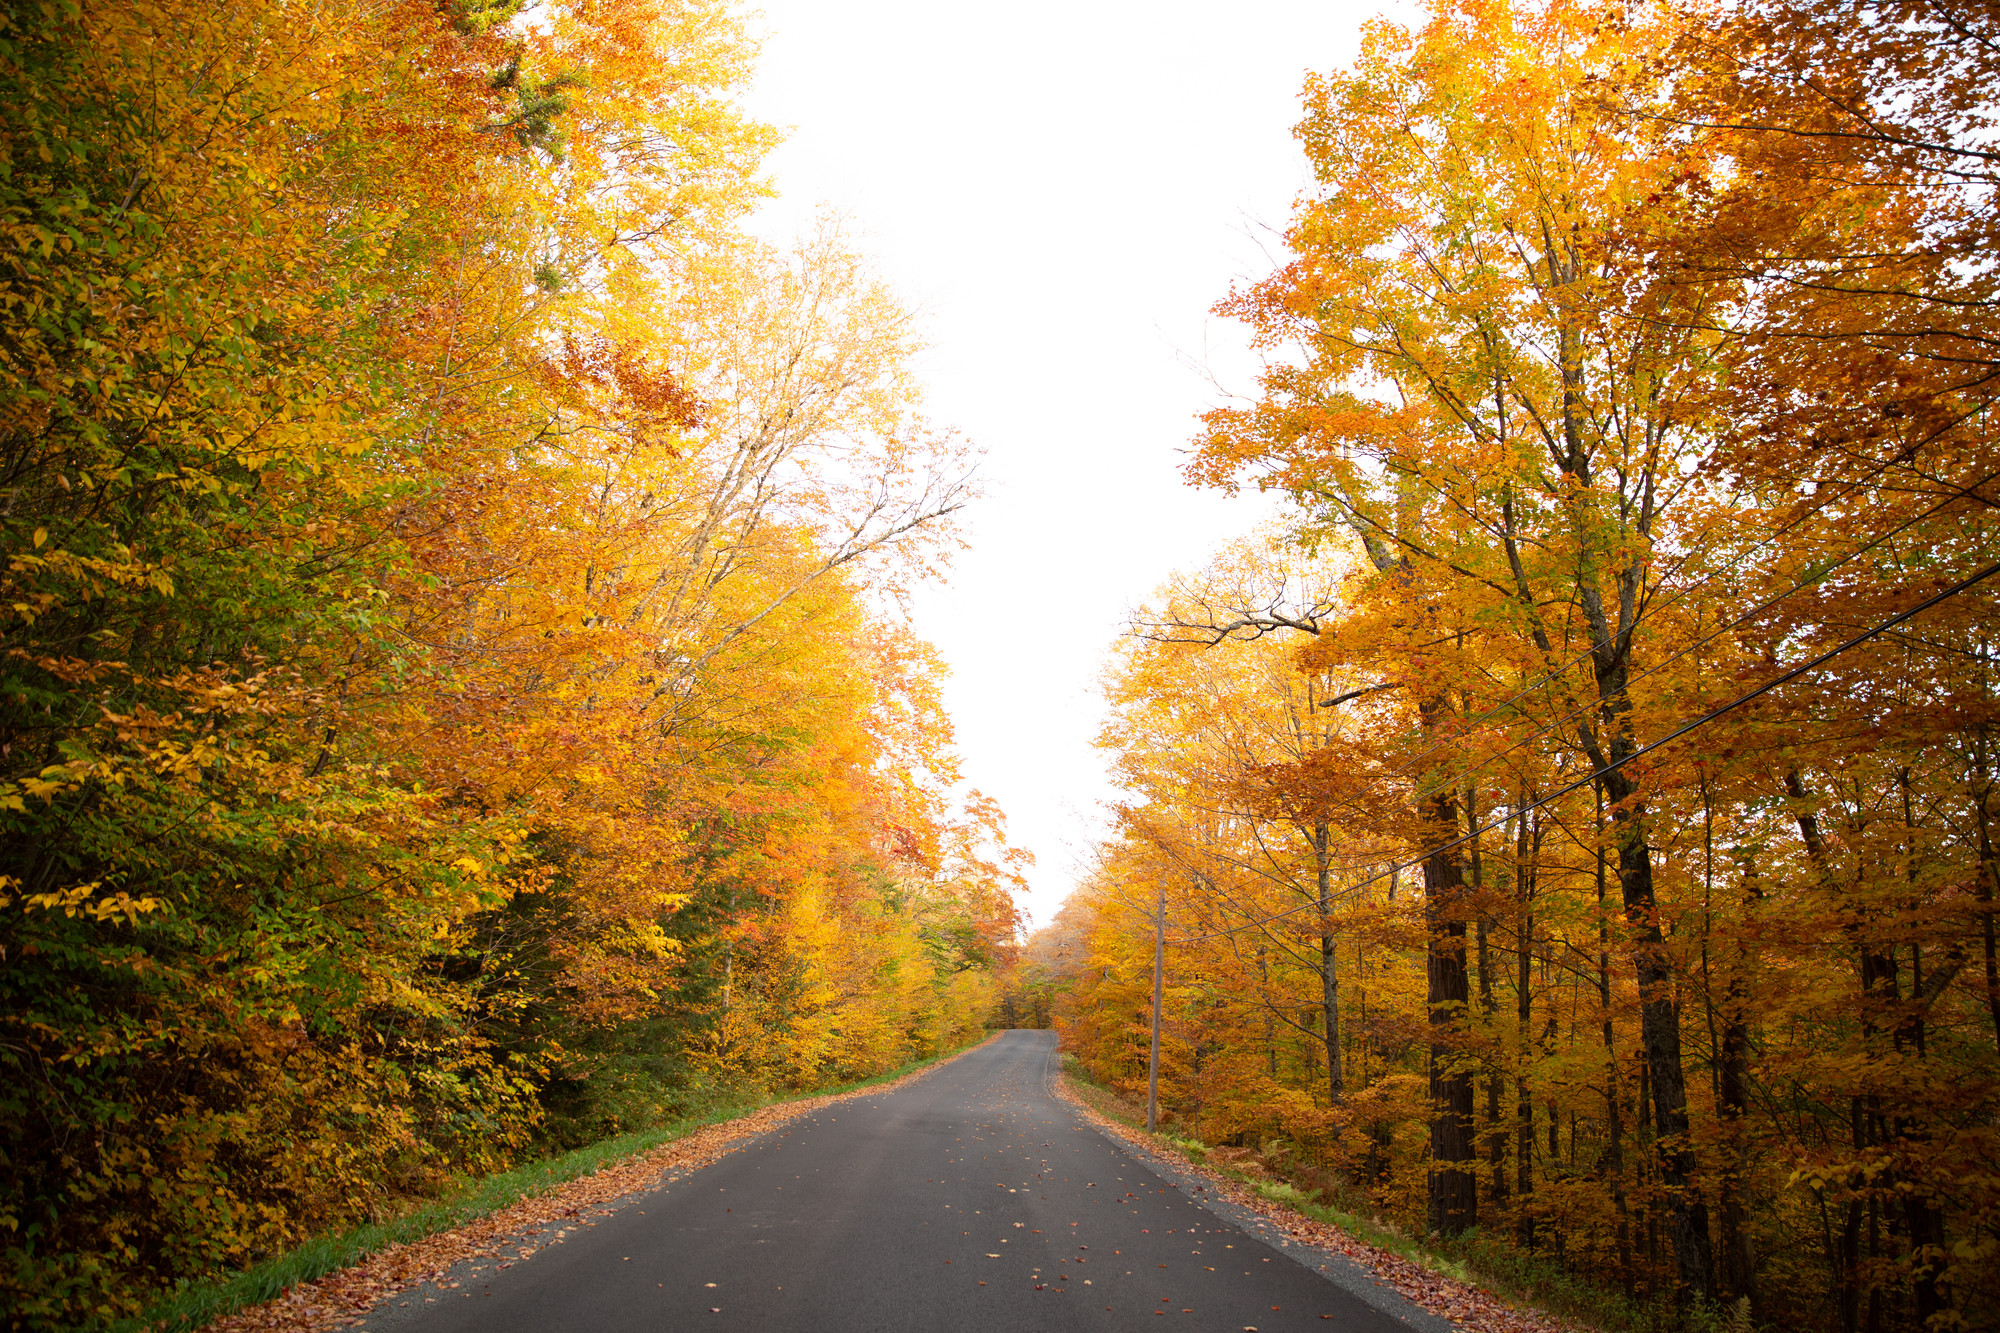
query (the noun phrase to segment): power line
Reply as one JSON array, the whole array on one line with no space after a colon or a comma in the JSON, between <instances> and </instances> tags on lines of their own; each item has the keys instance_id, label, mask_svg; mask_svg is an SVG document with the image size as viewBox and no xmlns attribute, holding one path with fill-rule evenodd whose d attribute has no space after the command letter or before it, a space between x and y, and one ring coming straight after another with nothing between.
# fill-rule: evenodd
<instances>
[{"instance_id":1,"label":"power line","mask_svg":"<svg viewBox=\"0 0 2000 1333\"><path fill-rule=\"evenodd\" d=\"M1849 650L2000 573L1998 561L1816 657L1792 667L1742 695L1686 723L1628 755L1514 811L1389 868L1386 872L1350 886L1350 891L1384 880L1404 869L1416 867L1432 857L1454 849L1520 815L1541 808L1722 717L1778 687L1796 679ZM1264 918L1225 930L1168 940L1175 944L1193 943L1256 928L1318 906L1317 902L1307 902Z\"/></svg>"},{"instance_id":2,"label":"power line","mask_svg":"<svg viewBox=\"0 0 2000 1333\"><path fill-rule=\"evenodd\" d=\"M1952 487L1952 492L1930 508L1854 550L1807 578L1757 604L1724 626L1632 678L1639 681L1696 650L1798 592L1823 582L1833 573L1911 527L1931 517L1961 498L1975 498L1976 489L2000 477L1998 470L1968 485ZM1476 726L1493 718L1545 686L1558 681L1574 667L1589 660L1595 650L1588 650L1556 665L1506 699L1472 718L1467 726ZM1881 463L1837 495L1828 497L1756 542L1751 549L1773 542L1811 515L1834 501L1850 497L1897 460L1892 458ZM1679 591L1666 601L1647 608L1620 635L1630 636L1641 624L1691 596L1725 572L1720 567ZM1587 702L1495 755L1488 756L1455 776L1454 786L1479 768L1589 711L1594 704ZM1404 762L1390 777L1409 776L1419 761L1455 742L1442 740L1431 743ZM1322 705L1335 704L1382 687L1373 687L1367 691L1351 691Z\"/></svg>"},{"instance_id":3,"label":"power line","mask_svg":"<svg viewBox=\"0 0 2000 1333\"><path fill-rule=\"evenodd\" d=\"M1820 583L1836 571L1950 505L1960 497L1955 494L1841 557L1812 576L1769 598L1628 679L1628 687L1663 670L1732 631L1773 606L1800 591ZM1593 701L1582 704L1494 754L1487 755L1454 777L1450 785L1455 786L1488 764L1511 753L1588 713L1597 703ZM1494 713L1525 696L1526 690L1482 716L1491 717ZM1973 485L1978 486L2000 477L1999 470ZM1450 742L1438 742L1423 753L1430 753ZM1433 794L1445 787L1431 788ZM1401 772L1408 773L1408 765Z\"/></svg>"},{"instance_id":4,"label":"power line","mask_svg":"<svg viewBox=\"0 0 2000 1333\"><path fill-rule=\"evenodd\" d=\"M2000 476L1999 470L1968 486L1959 487L1943 500L1846 554L1805 579L1755 605L1728 622L1627 679L1627 688L1669 667L1793 595L1823 582L1838 570ZM1449 783L1431 787L1429 795L1456 786L1485 766L1520 749L1590 711L1598 701L1582 704L1493 754L1481 758L1453 776ZM1587 650L1473 719L1473 724L1487 720L1592 656ZM1435 741L1385 776L1390 779L1409 775L1421 759L1466 738L1462 736L1452 741ZM1722 573L1718 569L1676 596L1676 600L1689 595ZM1628 634L1651 615L1675 604L1671 601L1642 614L1624 633ZM1378 686L1338 696L1327 703L1336 703L1387 687ZM1773 540L1786 529L1782 528L1765 541Z\"/></svg>"},{"instance_id":5,"label":"power line","mask_svg":"<svg viewBox=\"0 0 2000 1333\"><path fill-rule=\"evenodd\" d=\"M1810 516L1837 500L1851 497L1896 461L1893 457L1880 463L1837 495L1827 497L1792 518L1753 544L1751 550L1773 543ZM1590 659L1592 650L1586 651L1547 669L1546 673L1472 720L1471 725L1476 725L1497 715L1542 687L1558 680L1574 667ZM1676 592L1666 601L1643 610L1625 632L1629 633L1647 620L1677 604L1721 576L1723 569L1717 568ZM1956 488L1955 493L1920 517L1927 517L1952 501L1969 495L1974 488L2000 476L1997 472L1968 487ZM1778 597L1788 596L1811 583L1801 582ZM1441 742L1414 757L1421 758L1445 743ZM1832 572L1836 565L1821 572L1815 582ZM1342 702L1341 697L1327 703Z\"/></svg>"}]
</instances>

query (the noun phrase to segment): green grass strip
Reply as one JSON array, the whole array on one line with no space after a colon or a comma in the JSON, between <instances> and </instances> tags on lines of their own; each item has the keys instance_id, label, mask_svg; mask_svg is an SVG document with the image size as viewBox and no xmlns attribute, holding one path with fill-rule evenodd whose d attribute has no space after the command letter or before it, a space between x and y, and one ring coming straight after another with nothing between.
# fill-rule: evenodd
<instances>
[{"instance_id":1,"label":"green grass strip","mask_svg":"<svg viewBox=\"0 0 2000 1333\"><path fill-rule=\"evenodd\" d=\"M1319 1222L1334 1225L1357 1239L1438 1274L1607 1333L1728 1333L1747 1324L1747 1315L1713 1309L1677 1310L1665 1299L1650 1303L1578 1277L1546 1258L1474 1229L1454 1238L1411 1236L1392 1223L1364 1211L1359 1201L1344 1198L1317 1202L1318 1190L1306 1194L1290 1184L1262 1180L1209 1155L1211 1146L1163 1129L1148 1135L1138 1120L1117 1111L1118 1093L1090 1077L1073 1055L1063 1056L1063 1070L1070 1078L1114 1100L1093 1109L1151 1139L1161 1155L1176 1155L1229 1176L1266 1199Z\"/></svg>"},{"instance_id":2,"label":"green grass strip","mask_svg":"<svg viewBox=\"0 0 2000 1333\"><path fill-rule=\"evenodd\" d=\"M113 1326L120 1333L159 1328L164 1333L186 1333L232 1313L274 1299L290 1288L353 1265L381 1250L459 1227L629 1156L649 1151L701 1128L731 1120L774 1105L866 1089L948 1060L988 1039L986 1034L957 1048L869 1078L780 1097L759 1097L719 1103L707 1112L651 1129L634 1131L483 1178L397 1218L316 1237L290 1251L231 1276L192 1282L156 1304L137 1320L125 1320Z\"/></svg>"}]
</instances>

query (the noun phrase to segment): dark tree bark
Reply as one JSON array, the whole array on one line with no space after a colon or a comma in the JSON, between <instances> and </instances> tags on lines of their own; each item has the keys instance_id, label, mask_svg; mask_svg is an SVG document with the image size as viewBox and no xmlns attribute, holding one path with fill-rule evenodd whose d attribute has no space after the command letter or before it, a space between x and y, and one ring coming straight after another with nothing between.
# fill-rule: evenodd
<instances>
[{"instance_id":1,"label":"dark tree bark","mask_svg":"<svg viewBox=\"0 0 2000 1333\"><path fill-rule=\"evenodd\" d=\"M1893 1173L1884 1173L1872 1182L1856 1177L1839 1240L1836 1304L1844 1333L1859 1333L1865 1308L1870 1328L1880 1322L1875 1292L1864 1283L1862 1272L1864 1218L1868 1221L1870 1249L1875 1247L1879 1190L1895 1188ZM1895 1012L1900 990L1897 958L1877 941L1865 920L1856 918L1847 933L1856 950L1860 977L1860 1020L1864 1041L1872 1044L1883 1036L1882 1015ZM1785 793L1793 801L1794 817L1815 872L1828 892L1833 891L1834 867L1801 773L1794 768L1785 774ZM1858 1156L1883 1140L1883 1119L1877 1095L1862 1090L1849 1098L1850 1138ZM1931 1303L1935 1301L1935 1284L1924 1280Z\"/></svg>"},{"instance_id":2,"label":"dark tree bark","mask_svg":"<svg viewBox=\"0 0 2000 1333\"><path fill-rule=\"evenodd\" d=\"M1603 794L1600 786L1594 786L1595 885L1599 924L1599 947L1597 983L1601 1014L1601 1037L1606 1053L1608 1073L1606 1088L1606 1147L1598 1170L1611 1181L1617 1223L1618 1263L1623 1286L1628 1295L1632 1292L1630 1225L1624 1176L1622 1106L1614 1024L1611 1011L1611 984L1610 921L1605 909L1608 867L1602 842L1603 822Z\"/></svg>"},{"instance_id":3,"label":"dark tree bark","mask_svg":"<svg viewBox=\"0 0 2000 1333\"><path fill-rule=\"evenodd\" d=\"M1996 949L1994 887L2000 881L1991 834L1990 806L1992 798L1990 787L1983 782L1977 799L1976 812L1980 843L1980 872L1976 879L1975 896L1978 903L1981 926L1987 1005L1996 1044L2000 1047L2000 949Z\"/></svg>"},{"instance_id":4,"label":"dark tree bark","mask_svg":"<svg viewBox=\"0 0 2000 1333\"><path fill-rule=\"evenodd\" d=\"M1754 1253L1747 1227L1742 1183L1748 1148L1743 1121L1747 1106L1747 1072L1750 1035L1747 1014L1749 951L1739 940L1723 998L1718 1059L1718 1097L1725 1161L1720 1187L1721 1277L1726 1294L1750 1299L1753 1319L1762 1305L1756 1288ZM1756 868L1750 852L1739 853L1745 919L1762 899Z\"/></svg>"},{"instance_id":5,"label":"dark tree bark","mask_svg":"<svg viewBox=\"0 0 2000 1333\"><path fill-rule=\"evenodd\" d=\"M1335 952L1337 941L1325 924L1331 907L1330 829L1325 822L1314 825L1312 836L1315 859L1317 905L1321 921L1319 968L1322 983L1321 1002L1324 1019L1323 1034L1327 1060L1329 1103L1337 1106L1344 1098L1344 1079L1338 1006L1339 992Z\"/></svg>"},{"instance_id":6,"label":"dark tree bark","mask_svg":"<svg viewBox=\"0 0 2000 1333\"><path fill-rule=\"evenodd\" d=\"M1492 1020L1496 1009L1493 988L1493 959L1489 938L1492 922L1486 898L1487 888L1476 840L1473 844L1474 880L1481 897L1477 936L1481 1014L1488 1031L1487 1044L1491 1066L1487 1075L1483 1130L1489 1168L1489 1204L1497 1209L1507 1201L1506 1154L1507 1131L1501 1119L1504 1080L1498 1056L1498 1042L1492 1034ZM1519 811L1527 802L1523 799L1516 801L1516 813L1511 821L1517 826L1517 843L1525 822ZM1478 813L1468 790L1468 821L1477 827Z\"/></svg>"},{"instance_id":7,"label":"dark tree bark","mask_svg":"<svg viewBox=\"0 0 2000 1333\"><path fill-rule=\"evenodd\" d=\"M1497 1056L1498 1042L1489 1038L1494 1056L1487 1078L1483 1128L1489 1167L1489 1203L1497 1207L1505 1203L1509 1193L1505 1169L1507 1130L1501 1119L1504 1079ZM1482 912L1478 926L1477 945L1479 964L1481 1012L1489 1027L1495 1010L1492 981L1493 959L1489 939L1489 920Z\"/></svg>"},{"instance_id":8,"label":"dark tree bark","mask_svg":"<svg viewBox=\"0 0 2000 1333\"><path fill-rule=\"evenodd\" d=\"M1516 1181L1519 1197L1516 1232L1521 1247L1532 1250L1536 1241L1535 1217L1528 1208L1533 1191L1534 1115L1531 1083L1526 1072L1529 1061L1533 998L1532 982L1533 898L1534 887L1524 855L1517 870L1515 935L1516 939L1516 1128L1515 1135ZM1520 841L1521 852L1526 853L1527 835L1523 829Z\"/></svg>"},{"instance_id":9,"label":"dark tree bark","mask_svg":"<svg viewBox=\"0 0 2000 1333\"><path fill-rule=\"evenodd\" d=\"M1464 907L1464 879L1460 862L1454 852L1438 852L1425 859L1426 918L1429 931L1428 970L1430 1029L1430 1087L1433 1109L1429 1190L1429 1225L1438 1234L1455 1235L1477 1225L1477 1180L1475 1168L1473 1075L1464 1062L1461 1033L1470 997ZM1457 838L1459 820L1456 796L1448 792L1431 798L1428 823L1432 845L1440 846Z\"/></svg>"},{"instance_id":10,"label":"dark tree bark","mask_svg":"<svg viewBox=\"0 0 2000 1333\"><path fill-rule=\"evenodd\" d=\"M1715 1269L1707 1206L1695 1184L1696 1162L1691 1142L1678 1005L1675 1001L1672 970L1658 916L1651 853L1647 840L1647 810L1622 766L1604 774L1604 793L1611 808L1622 902L1632 945L1641 1001L1641 1042L1649 1076L1659 1180L1667 1195L1668 1218L1677 1271L1677 1291L1682 1302L1715 1300ZM1600 697L1611 700L1604 755L1613 765L1629 762L1637 747L1626 724L1626 667L1622 653L1607 673L1600 662Z\"/></svg>"}]
</instances>

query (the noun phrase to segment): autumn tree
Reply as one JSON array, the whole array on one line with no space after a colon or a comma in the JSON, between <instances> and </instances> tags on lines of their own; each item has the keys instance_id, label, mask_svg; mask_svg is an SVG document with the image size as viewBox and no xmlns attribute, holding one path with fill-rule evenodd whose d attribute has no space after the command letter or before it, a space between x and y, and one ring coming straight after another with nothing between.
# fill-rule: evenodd
<instances>
[{"instance_id":1,"label":"autumn tree","mask_svg":"<svg viewBox=\"0 0 2000 1333\"><path fill-rule=\"evenodd\" d=\"M933 656L900 625L894 594L938 564L968 487L962 446L922 417L910 319L832 227L776 253L740 233L773 134L733 104L753 55L739 19L707 0L544 6L412 2L322 12L280 4L17 5L0 10L5 308L0 390L6 593L0 616L0 925L8 1154L0 1179L7 1317L19 1327L70 1327L132 1316L174 1283L214 1275L536 1150L654 1121L711 1097L874 1072L962 1041L989 1008L994 958L1011 942L1018 864L990 803L960 800Z\"/></svg>"},{"instance_id":2,"label":"autumn tree","mask_svg":"<svg viewBox=\"0 0 2000 1333\"><path fill-rule=\"evenodd\" d=\"M1160 620L1220 653L1288 637L1300 679L1338 681L1342 721L1302 758L1267 768L1265 786L1328 820L1339 881L1371 894L1424 870L1430 1153L1422 1220L1443 1231L1478 1214L1521 1244L1650 1292L1663 1277L1684 1309L1724 1300L1750 1319L1886 1327L1988 1318L1978 1108L1990 1106L1996 1023L1983 967L1990 890L1982 627L1990 621L1983 237L1991 223L1980 88L1986 20L1944 5L1754 4L1688 13L1467 3L1410 32L1378 26L1353 71L1309 82L1300 136L1318 177L1289 229L1286 266L1227 301L1269 356L1254 400L1208 416L1194 479L1277 488L1295 504L1298 546L1352 551L1353 569L1330 595L1289 596L1279 557L1254 576L1180 600ZM1204 790L1159 786L1142 831L1187 856L1285 824L1283 801L1237 806L1244 830L1221 837ZM1365 1162L1296 1127L1344 1189L1364 1184L1388 1207L1410 1207L1396 1144L1413 1111L1350 1077L1346 1100L1399 1109ZM1283 928L1301 908L1230 912L1222 887L1189 879L1187 951ZM1142 685L1161 705L1214 670L1193 657ZM1385 892L1376 918L1328 922L1335 949L1395 920ZM1169 734L1202 735L1184 706L1155 719ZM1365 1052L1384 1084L1409 1068ZM1132 734L1133 757L1177 748Z\"/></svg>"}]
</instances>

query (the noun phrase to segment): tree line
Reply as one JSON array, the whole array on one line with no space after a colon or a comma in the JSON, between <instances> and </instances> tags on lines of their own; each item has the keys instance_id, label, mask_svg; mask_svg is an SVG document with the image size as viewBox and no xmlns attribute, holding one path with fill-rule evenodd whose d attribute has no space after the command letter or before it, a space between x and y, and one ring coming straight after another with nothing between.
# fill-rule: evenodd
<instances>
[{"instance_id":1,"label":"tree line","mask_svg":"<svg viewBox=\"0 0 2000 1333\"><path fill-rule=\"evenodd\" d=\"M1297 134L1313 170L1275 271L1223 301L1265 354L1255 390L1205 415L1187 470L1195 484L1275 490L1292 516L1163 587L1111 661L1106 746L1127 797L1086 887L1026 952L1021 1001L1054 990L1064 1040L1095 1073L1136 1091L1146 1078L1155 931L1165 936L1161 1103L1182 1132L1244 1145L1409 1227L1510 1249L1694 1321L1843 1331L1991 1327L2000 1317L2000 970L1994 928L1996 498L1996 180L2000 27L1991 8L1945 0L1764 0L1688 5L1456 0L1414 28L1377 23L1352 69L1308 80Z\"/></svg>"},{"instance_id":2,"label":"tree line","mask_svg":"<svg viewBox=\"0 0 2000 1333\"><path fill-rule=\"evenodd\" d=\"M904 626L896 599L950 551L952 515L974 494L965 445L927 420L911 373L912 321L829 221L785 251L744 231L775 135L736 104L755 46L721 0L368 0L364 3L15 0L0 6L0 1059L0 1286L11 1327L78 1327L129 1318L175 1285L244 1266L320 1231L391 1214L471 1173L698 1109L734 1091L818 1086L945 1050L982 1024L1013 928L1018 866L990 802L960 799L934 654Z\"/></svg>"}]
</instances>

